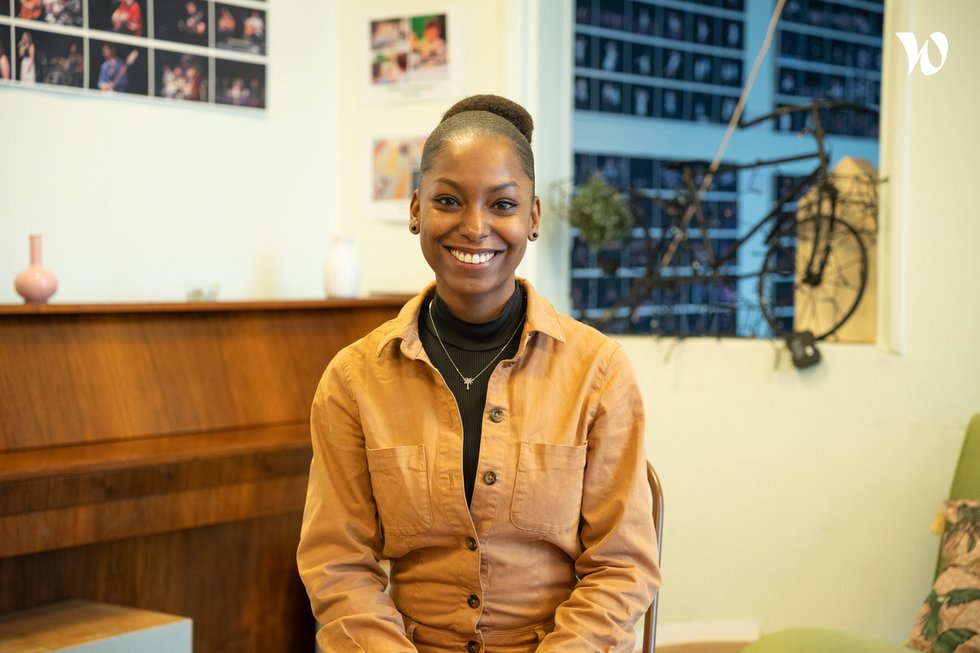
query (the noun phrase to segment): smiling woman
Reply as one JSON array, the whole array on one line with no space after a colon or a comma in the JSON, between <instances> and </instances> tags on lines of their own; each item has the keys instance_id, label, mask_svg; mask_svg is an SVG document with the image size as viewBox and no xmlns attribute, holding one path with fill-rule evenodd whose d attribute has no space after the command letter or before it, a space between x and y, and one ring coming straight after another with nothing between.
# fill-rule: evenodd
<instances>
[{"instance_id":1,"label":"smiling woman","mask_svg":"<svg viewBox=\"0 0 980 653\"><path fill-rule=\"evenodd\" d=\"M474 652L633 651L633 625L650 603L660 580L643 445L643 409L632 368L617 343L561 314L514 273L529 243L537 239L542 207L534 189L534 166L530 143L533 122L523 107L498 96L473 96L452 107L424 144L419 187L413 194L408 224L437 280L404 306L399 316L339 353L328 367L316 392L311 421L314 454L297 563L321 627L317 639L324 651ZM390 577L379 564L382 559L391 561Z\"/></svg>"}]
</instances>

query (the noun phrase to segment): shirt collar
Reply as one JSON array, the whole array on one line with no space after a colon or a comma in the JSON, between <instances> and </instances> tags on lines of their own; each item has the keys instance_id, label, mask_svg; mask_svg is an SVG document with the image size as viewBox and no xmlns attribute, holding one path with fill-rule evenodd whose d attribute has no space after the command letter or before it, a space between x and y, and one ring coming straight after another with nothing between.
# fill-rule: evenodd
<instances>
[{"instance_id":1,"label":"shirt collar","mask_svg":"<svg viewBox=\"0 0 980 653\"><path fill-rule=\"evenodd\" d=\"M396 340L401 340L400 348L403 354L412 359L418 358L422 348L418 327L418 316L424 303L435 291L435 281L426 286L419 294L408 301L402 308L396 318L386 324L386 331L382 336L376 353L379 357L385 348ZM551 303L536 292L531 284L525 279L518 277L517 280L527 297L527 313L525 331L528 335L536 332L560 342L565 342L564 330L561 325L558 313Z\"/></svg>"}]
</instances>

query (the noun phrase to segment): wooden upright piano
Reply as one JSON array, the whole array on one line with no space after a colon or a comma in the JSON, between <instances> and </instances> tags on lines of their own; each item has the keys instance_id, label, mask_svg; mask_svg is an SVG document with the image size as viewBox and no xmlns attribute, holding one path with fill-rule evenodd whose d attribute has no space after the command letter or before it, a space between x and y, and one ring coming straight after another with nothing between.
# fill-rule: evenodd
<instances>
[{"instance_id":1,"label":"wooden upright piano","mask_svg":"<svg viewBox=\"0 0 980 653\"><path fill-rule=\"evenodd\" d=\"M287 653L312 651L314 626L305 592L296 573L295 557L311 452L308 425L310 403L321 373L336 351L396 315L405 298L295 302L0 307L0 614L70 598L104 602L192 617L195 652Z\"/></svg>"}]
</instances>

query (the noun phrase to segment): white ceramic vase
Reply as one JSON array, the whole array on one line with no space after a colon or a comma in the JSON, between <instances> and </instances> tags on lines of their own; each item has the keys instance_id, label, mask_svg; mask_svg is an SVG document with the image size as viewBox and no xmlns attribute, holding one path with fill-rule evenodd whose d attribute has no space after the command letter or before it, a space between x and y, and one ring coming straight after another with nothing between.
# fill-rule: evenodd
<instances>
[{"instance_id":1,"label":"white ceramic vase","mask_svg":"<svg viewBox=\"0 0 980 653\"><path fill-rule=\"evenodd\" d=\"M357 246L353 238L346 236L338 236L334 238L328 253L325 278L326 295L330 298L352 298L357 296L359 292L359 258Z\"/></svg>"}]
</instances>

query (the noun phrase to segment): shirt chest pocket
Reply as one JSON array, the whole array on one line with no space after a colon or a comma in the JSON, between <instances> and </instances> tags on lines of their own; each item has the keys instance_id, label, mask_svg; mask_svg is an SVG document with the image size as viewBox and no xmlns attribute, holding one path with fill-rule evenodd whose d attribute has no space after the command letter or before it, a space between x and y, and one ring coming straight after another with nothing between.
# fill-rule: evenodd
<instances>
[{"instance_id":1,"label":"shirt chest pocket","mask_svg":"<svg viewBox=\"0 0 980 653\"><path fill-rule=\"evenodd\" d=\"M563 533L577 528L581 511L583 480L587 457L587 445L559 445L521 442L511 513L511 519L514 525L523 530L545 533Z\"/></svg>"},{"instance_id":2,"label":"shirt chest pocket","mask_svg":"<svg viewBox=\"0 0 980 653\"><path fill-rule=\"evenodd\" d=\"M382 527L385 533L400 535L414 535L426 532L431 528L432 519L424 444L376 449L367 449L367 459L374 496L378 509Z\"/></svg>"}]
</instances>

